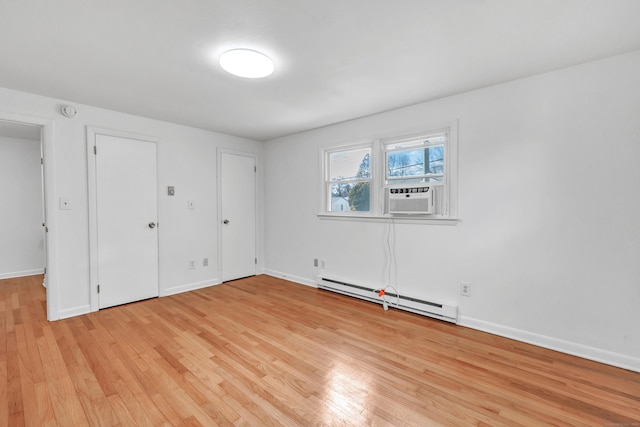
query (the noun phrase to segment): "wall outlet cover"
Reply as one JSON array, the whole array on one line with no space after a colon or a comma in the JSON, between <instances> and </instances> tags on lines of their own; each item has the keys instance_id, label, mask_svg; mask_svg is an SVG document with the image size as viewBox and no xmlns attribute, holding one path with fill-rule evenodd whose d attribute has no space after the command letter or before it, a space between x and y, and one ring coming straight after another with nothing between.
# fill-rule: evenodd
<instances>
[{"instance_id":1,"label":"wall outlet cover","mask_svg":"<svg viewBox=\"0 0 640 427\"><path fill-rule=\"evenodd\" d=\"M59 209L62 210L71 210L72 208L70 199L64 197L60 197L59 202Z\"/></svg>"},{"instance_id":2,"label":"wall outlet cover","mask_svg":"<svg viewBox=\"0 0 640 427\"><path fill-rule=\"evenodd\" d=\"M471 295L471 283L469 282L460 282L460 294L463 296L470 297Z\"/></svg>"}]
</instances>

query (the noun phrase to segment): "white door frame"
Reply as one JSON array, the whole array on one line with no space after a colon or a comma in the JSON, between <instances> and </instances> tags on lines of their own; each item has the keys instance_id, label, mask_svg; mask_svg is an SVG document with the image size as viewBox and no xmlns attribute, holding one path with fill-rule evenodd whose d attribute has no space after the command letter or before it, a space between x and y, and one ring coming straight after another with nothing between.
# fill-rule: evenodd
<instances>
[{"instance_id":1,"label":"white door frame","mask_svg":"<svg viewBox=\"0 0 640 427\"><path fill-rule=\"evenodd\" d=\"M98 277L98 253L97 230L98 226L97 215L97 193L96 189L97 183L95 154L94 153L95 139L96 135L103 135L152 142L157 144L160 138L116 130L86 126L87 138L86 144L87 150L88 194L89 226L89 259L90 281L90 310L94 312L99 310ZM159 224L161 218L157 217L157 223ZM158 245L161 238L158 233Z\"/></svg>"},{"instance_id":2,"label":"white door frame","mask_svg":"<svg viewBox=\"0 0 640 427\"><path fill-rule=\"evenodd\" d=\"M222 154L228 154L253 158L255 162L256 168L260 168L259 163L260 157L257 153L221 148L217 148L217 168L216 172L217 182L217 213L218 257L217 261L219 278L220 282L223 282L224 275L223 268L223 249L222 234L223 230L222 206L222 178L221 174L222 170ZM255 203L256 210L255 215L255 242L256 258L260 252L259 247L259 238L260 231L258 220L259 203L258 173L254 173ZM256 264L255 270L255 274L258 274L258 264Z\"/></svg>"},{"instance_id":3,"label":"white door frame","mask_svg":"<svg viewBox=\"0 0 640 427\"><path fill-rule=\"evenodd\" d=\"M57 189L55 183L54 121L46 119L10 113L0 112L0 120L2 121L24 125L38 126L42 128L41 137L41 142L43 149L43 157L44 173L43 177L44 187L44 200L46 232L46 275L47 285L46 290L47 320L52 321L59 319L58 261L57 252L57 219L56 210Z\"/></svg>"}]
</instances>

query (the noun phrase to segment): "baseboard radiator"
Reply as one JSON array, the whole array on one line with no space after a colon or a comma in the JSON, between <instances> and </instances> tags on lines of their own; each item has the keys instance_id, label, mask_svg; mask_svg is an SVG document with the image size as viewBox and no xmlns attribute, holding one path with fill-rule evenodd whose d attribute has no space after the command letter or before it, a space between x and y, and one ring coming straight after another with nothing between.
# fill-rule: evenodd
<instances>
[{"instance_id":1,"label":"baseboard radiator","mask_svg":"<svg viewBox=\"0 0 640 427\"><path fill-rule=\"evenodd\" d=\"M453 323L457 323L457 306L448 305L432 301L423 300L400 294L399 296L387 290L385 295L390 307L397 308L403 310ZM371 288L317 275L316 279L317 287L324 290L330 291L380 304L384 303L378 296L380 289ZM396 307L397 300L399 305Z\"/></svg>"}]
</instances>

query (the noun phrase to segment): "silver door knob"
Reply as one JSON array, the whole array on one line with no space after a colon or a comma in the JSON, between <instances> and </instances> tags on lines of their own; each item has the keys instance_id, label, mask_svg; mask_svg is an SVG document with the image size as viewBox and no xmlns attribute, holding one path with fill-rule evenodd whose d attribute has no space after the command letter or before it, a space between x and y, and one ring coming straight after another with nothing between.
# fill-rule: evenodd
<instances>
[{"instance_id":1,"label":"silver door knob","mask_svg":"<svg viewBox=\"0 0 640 427\"><path fill-rule=\"evenodd\" d=\"M224 221L223 219L223 224L228 224L229 222L228 218L227 220L226 218Z\"/></svg>"},{"instance_id":2,"label":"silver door knob","mask_svg":"<svg viewBox=\"0 0 640 427\"><path fill-rule=\"evenodd\" d=\"M148 227L152 229L156 227L156 223L154 222L150 222L148 225Z\"/></svg>"}]
</instances>

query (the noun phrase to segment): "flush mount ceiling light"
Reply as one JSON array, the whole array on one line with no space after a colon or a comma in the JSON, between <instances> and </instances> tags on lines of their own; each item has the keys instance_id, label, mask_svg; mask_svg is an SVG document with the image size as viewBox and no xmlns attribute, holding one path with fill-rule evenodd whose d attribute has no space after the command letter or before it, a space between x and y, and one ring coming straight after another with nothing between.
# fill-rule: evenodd
<instances>
[{"instance_id":1,"label":"flush mount ceiling light","mask_svg":"<svg viewBox=\"0 0 640 427\"><path fill-rule=\"evenodd\" d=\"M253 50L245 49L233 49L222 54L219 59L220 66L226 71L237 76L247 78L261 78L266 77L273 73L275 67L273 61L262 53Z\"/></svg>"}]
</instances>

